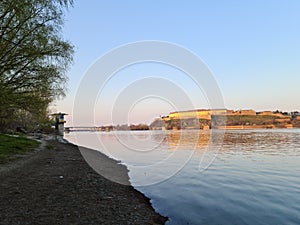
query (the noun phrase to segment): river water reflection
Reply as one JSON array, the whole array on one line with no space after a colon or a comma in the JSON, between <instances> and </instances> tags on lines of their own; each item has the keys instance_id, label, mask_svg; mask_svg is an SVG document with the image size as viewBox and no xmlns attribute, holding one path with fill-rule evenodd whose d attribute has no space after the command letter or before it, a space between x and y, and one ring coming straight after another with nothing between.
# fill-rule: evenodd
<instances>
[{"instance_id":1,"label":"river water reflection","mask_svg":"<svg viewBox=\"0 0 300 225\"><path fill-rule=\"evenodd\" d=\"M212 134L208 131L161 131L90 133L71 133L66 135L66 139L77 144L96 149L114 158L122 161L129 169L130 180L132 184L150 198L156 210L170 218L168 224L300 224L300 130L295 129L287 130L246 130L219 132Z\"/></svg>"}]
</instances>

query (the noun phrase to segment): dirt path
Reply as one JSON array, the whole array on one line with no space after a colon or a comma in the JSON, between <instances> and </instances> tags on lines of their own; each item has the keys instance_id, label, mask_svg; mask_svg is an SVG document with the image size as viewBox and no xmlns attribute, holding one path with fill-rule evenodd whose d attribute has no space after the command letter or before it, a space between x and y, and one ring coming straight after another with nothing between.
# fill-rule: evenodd
<instances>
[{"instance_id":1,"label":"dirt path","mask_svg":"<svg viewBox=\"0 0 300 225\"><path fill-rule=\"evenodd\" d=\"M6 169L0 170L0 224L100 224L164 224L166 219L155 212L146 197L131 186L121 185L108 180L94 172L83 159L79 151L77 146L70 144L64 144L54 141L47 141L47 145L52 147L45 147L21 163L16 162L15 166L11 166ZM85 148L86 154L99 155L104 165L110 165L109 167L118 172L118 176L128 180L127 168L113 160L98 152Z\"/></svg>"}]
</instances>

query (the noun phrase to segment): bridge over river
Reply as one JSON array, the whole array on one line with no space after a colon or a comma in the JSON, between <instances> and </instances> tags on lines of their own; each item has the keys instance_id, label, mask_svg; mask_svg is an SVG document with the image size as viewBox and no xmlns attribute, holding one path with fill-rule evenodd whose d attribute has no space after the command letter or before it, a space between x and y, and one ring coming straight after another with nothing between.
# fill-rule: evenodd
<instances>
[{"instance_id":1,"label":"bridge over river","mask_svg":"<svg viewBox=\"0 0 300 225\"><path fill-rule=\"evenodd\" d=\"M65 127L65 132L84 132L82 131L88 132L105 131L111 131L113 130L113 126L98 126L100 127L94 126L74 126L72 127Z\"/></svg>"}]
</instances>

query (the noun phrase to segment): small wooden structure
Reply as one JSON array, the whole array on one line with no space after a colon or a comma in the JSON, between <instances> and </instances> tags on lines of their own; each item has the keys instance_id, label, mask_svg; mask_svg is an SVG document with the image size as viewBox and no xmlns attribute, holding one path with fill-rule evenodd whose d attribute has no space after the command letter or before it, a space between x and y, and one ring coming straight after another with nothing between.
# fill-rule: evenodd
<instances>
[{"instance_id":1,"label":"small wooden structure","mask_svg":"<svg viewBox=\"0 0 300 225\"><path fill-rule=\"evenodd\" d=\"M64 134L64 123L66 123L65 119L64 121L64 116L69 114L58 112L60 113L55 113L51 115L54 117L55 121L55 129L58 134L58 135L63 136Z\"/></svg>"}]
</instances>

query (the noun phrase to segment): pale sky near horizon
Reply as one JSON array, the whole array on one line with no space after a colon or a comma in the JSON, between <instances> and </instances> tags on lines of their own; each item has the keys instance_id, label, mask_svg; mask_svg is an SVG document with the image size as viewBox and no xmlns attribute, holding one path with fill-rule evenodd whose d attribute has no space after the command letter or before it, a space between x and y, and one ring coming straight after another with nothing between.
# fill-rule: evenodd
<instances>
[{"instance_id":1,"label":"pale sky near horizon","mask_svg":"<svg viewBox=\"0 0 300 225\"><path fill-rule=\"evenodd\" d=\"M128 1L77 0L74 6L66 14L63 36L75 46L74 63L68 72L69 80L67 97L55 105L51 110L69 113L67 125L72 125L72 114L74 97L81 81L89 67L102 55L119 46L129 43L146 40L158 40L177 44L195 53L211 70L223 96L225 107L231 109L253 109L257 111L267 110L300 111L300 87L300 1L293 0L283 1L270 0L262 1L257 0L249 1L223 1L219 0L201 1L140 1L136 0ZM125 112L128 122L121 118L116 118L112 121L110 117L112 104L121 92L128 86L140 79L148 77L158 77L175 84L188 93L197 109L210 107L200 90L180 71L165 65L147 63L143 65L133 65L118 72L103 91L103 96L99 95L95 108L97 116L94 120L95 125L114 123L141 122L150 123L155 116L163 115L174 109L172 103L163 98L150 98L136 102L129 112L118 111L119 115ZM75 125L94 125L89 121L85 120L83 108L82 115ZM112 91L118 89L118 94Z\"/></svg>"}]
</instances>

